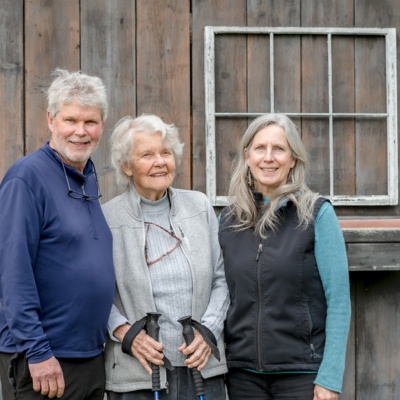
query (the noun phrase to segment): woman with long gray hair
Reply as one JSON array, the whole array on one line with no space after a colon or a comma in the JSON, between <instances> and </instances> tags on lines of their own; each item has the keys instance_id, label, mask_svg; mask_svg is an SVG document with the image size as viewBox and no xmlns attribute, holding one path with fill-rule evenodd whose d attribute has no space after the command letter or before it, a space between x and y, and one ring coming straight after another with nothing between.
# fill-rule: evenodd
<instances>
[{"instance_id":1,"label":"woman with long gray hair","mask_svg":"<svg viewBox=\"0 0 400 400\"><path fill-rule=\"evenodd\" d=\"M241 140L229 190L233 202L221 212L219 237L224 257L225 269L231 302L225 325L226 354L228 366L227 385L230 400L249 398L263 399L336 400L341 390L350 317L349 277L344 240L335 212L329 200L310 190L305 182L307 163L307 155L296 125L284 114L265 114L252 121Z\"/></svg>"}]
</instances>

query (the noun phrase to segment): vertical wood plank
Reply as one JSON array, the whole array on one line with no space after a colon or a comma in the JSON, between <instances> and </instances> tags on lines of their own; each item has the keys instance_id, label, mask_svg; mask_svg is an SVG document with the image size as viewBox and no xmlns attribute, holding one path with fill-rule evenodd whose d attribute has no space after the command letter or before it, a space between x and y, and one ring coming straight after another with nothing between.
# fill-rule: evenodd
<instances>
[{"instance_id":1,"label":"vertical wood plank","mask_svg":"<svg viewBox=\"0 0 400 400\"><path fill-rule=\"evenodd\" d=\"M355 100L354 61L354 38L348 37L335 36L332 40L332 83L333 111L339 113L351 113L355 112L354 104ZM341 119L335 118L333 124L334 158L334 193L340 195L355 195L356 178L355 161L356 154L355 143L355 123L354 119Z\"/></svg>"},{"instance_id":2,"label":"vertical wood plank","mask_svg":"<svg viewBox=\"0 0 400 400\"><path fill-rule=\"evenodd\" d=\"M23 64L24 60L23 53L23 0L3 0L0 4L0 36L2 39L0 42L0 125L0 182L11 164L24 154L24 142L23 131L24 127L23 118L24 113L23 104Z\"/></svg>"},{"instance_id":3,"label":"vertical wood plank","mask_svg":"<svg viewBox=\"0 0 400 400\"><path fill-rule=\"evenodd\" d=\"M109 104L109 110L108 117L100 144L93 157L99 177L100 188L103 195L100 201L105 202L119 193L122 189L117 186L114 173L110 163L110 154L109 139L114 125L120 118L127 115L136 116L136 39L135 2L130 0L85 0L81 5L81 68L83 72L101 77L106 84Z\"/></svg>"},{"instance_id":4,"label":"vertical wood plank","mask_svg":"<svg viewBox=\"0 0 400 400\"><path fill-rule=\"evenodd\" d=\"M327 121L313 121L311 124L303 119L302 128L310 155L310 186L317 188L325 193L329 193L328 170L329 164L328 141L328 126ZM354 23L354 8L353 0L340 0L336 1L322 0L302 0L301 5L302 26L308 27L352 27ZM304 76L308 72L303 70L302 92L303 106L303 113L307 108L308 101L319 103L317 96L311 92L316 91L325 98L319 110L327 110L328 92L320 93L321 85L325 85L326 91L328 82L325 78L321 81L321 74L327 74L327 64L325 64L324 71L320 71L315 82L312 76ZM338 135L340 139L334 142L334 158L339 157L338 161L354 153L354 146L344 150L341 139L346 139L347 144L352 145L351 137L346 137L347 129L352 127L345 122L334 120L334 135ZM338 191L347 186L351 180L351 165L348 172L347 166L339 165L335 171L336 176L334 182ZM303 66L309 70L313 67L304 59L308 57L308 52L313 49L306 47L302 52ZM320 43L321 49L326 55L326 44ZM351 53L348 60L346 67L351 67ZM312 144L312 137L315 133L318 140ZM338 54L334 47L331 52L336 58ZM315 50L315 56L318 56L319 51ZM339 98L335 105L341 102L341 98ZM304 81L304 77L309 78Z\"/></svg>"},{"instance_id":5,"label":"vertical wood plank","mask_svg":"<svg viewBox=\"0 0 400 400\"><path fill-rule=\"evenodd\" d=\"M217 112L247 112L247 62L246 58L247 50L247 43L245 35L217 35L215 39L215 106ZM216 120L216 138L215 136L216 147L217 195L227 195L229 186L233 160L235 156L239 141L247 127L247 119L241 119L235 118L229 119L225 118Z\"/></svg>"},{"instance_id":6,"label":"vertical wood plank","mask_svg":"<svg viewBox=\"0 0 400 400\"><path fill-rule=\"evenodd\" d=\"M181 165L177 167L174 187L191 188L191 126L190 103L190 0L166 0L161 2L157 0L139 0L137 5L137 114L153 113L159 116L167 123L174 123L179 130L181 137L185 144L184 153Z\"/></svg>"},{"instance_id":7,"label":"vertical wood plank","mask_svg":"<svg viewBox=\"0 0 400 400\"><path fill-rule=\"evenodd\" d=\"M354 24L354 0L337 0L333 1L325 0L301 0L302 10L302 26L309 27L352 27Z\"/></svg>"},{"instance_id":8,"label":"vertical wood plank","mask_svg":"<svg viewBox=\"0 0 400 400\"><path fill-rule=\"evenodd\" d=\"M400 19L398 18L400 7L400 0L383 0L378 3L373 0L354 0L354 8L355 12L354 19L354 23L356 27L374 27L383 28L392 27L397 29L397 46L399 46L400 40ZM398 205L394 207L357 207L354 211L353 215L366 216L380 216L384 215L395 216L400 216L400 207ZM400 77L400 59L398 54L397 59L397 77ZM398 101L398 115L400 111L400 104ZM373 158L378 157L378 155L374 153ZM368 62L374 62L374 60L369 60ZM379 127L375 127L378 129L383 129Z\"/></svg>"},{"instance_id":9,"label":"vertical wood plank","mask_svg":"<svg viewBox=\"0 0 400 400\"><path fill-rule=\"evenodd\" d=\"M359 275L356 271L355 273L350 273L350 284L351 306L352 311L350 328L347 346L346 356L344 378L343 380L342 393L339 399L348 400L356 399L356 345L357 341L356 330L356 289Z\"/></svg>"},{"instance_id":10,"label":"vertical wood plank","mask_svg":"<svg viewBox=\"0 0 400 400\"><path fill-rule=\"evenodd\" d=\"M302 71L301 82L302 80L301 92L302 112L307 113L314 112L325 113L329 111L328 102L328 76L327 53L327 46L326 37L314 35L316 36L303 36L301 41L302 51ZM309 177L308 182L311 188L325 194L330 194L329 163L329 127L327 118L322 118L318 119L304 117L301 124L302 139L309 154L309 158L312 165L309 170Z\"/></svg>"},{"instance_id":11,"label":"vertical wood plank","mask_svg":"<svg viewBox=\"0 0 400 400\"><path fill-rule=\"evenodd\" d=\"M193 122L193 147L192 152L193 174L193 179L192 188L205 192L206 186L205 147L205 123L204 84L204 26L211 25L246 26L246 0L192 0L192 30L193 34L192 43L192 100ZM228 180L230 177L230 170L219 171L219 174L229 174ZM237 129L242 130L240 121L236 123ZM230 79L234 79L234 71L231 72Z\"/></svg>"},{"instance_id":12,"label":"vertical wood plank","mask_svg":"<svg viewBox=\"0 0 400 400\"><path fill-rule=\"evenodd\" d=\"M301 76L300 45L300 39L294 36L276 35L274 39L274 112L299 112L301 108L301 99L300 80ZM248 107L250 112L270 112L271 107L270 100L270 92L271 84L269 79L270 73L269 36L248 36ZM288 2L279 2L275 0L249 0L247 4L247 14L248 26L271 27L279 26L290 27L300 25L300 0L296 0Z\"/></svg>"},{"instance_id":13,"label":"vertical wood plank","mask_svg":"<svg viewBox=\"0 0 400 400\"><path fill-rule=\"evenodd\" d=\"M356 301L357 347L357 400L374 400L378 399L395 400L400 399L400 374L398 349L400 345L400 305L400 293L398 289L400 282L400 275L398 271L390 272L378 272L374 271L358 273Z\"/></svg>"},{"instance_id":14,"label":"vertical wood plank","mask_svg":"<svg viewBox=\"0 0 400 400\"><path fill-rule=\"evenodd\" d=\"M30 153L43 145L49 138L46 117L47 101L44 92L48 87L52 79L50 74L56 67L65 68L69 70L79 70L79 0L25 0L25 61L26 65L25 86L25 116L26 152Z\"/></svg>"},{"instance_id":15,"label":"vertical wood plank","mask_svg":"<svg viewBox=\"0 0 400 400\"><path fill-rule=\"evenodd\" d=\"M356 118L356 168L357 174L356 189L358 195L387 194L387 125L385 120ZM356 38L355 59L356 72L355 79L355 106L356 112L373 112L377 113L386 111L386 84L385 63L381 61L385 59L385 47L383 38L361 38Z\"/></svg>"}]
</instances>

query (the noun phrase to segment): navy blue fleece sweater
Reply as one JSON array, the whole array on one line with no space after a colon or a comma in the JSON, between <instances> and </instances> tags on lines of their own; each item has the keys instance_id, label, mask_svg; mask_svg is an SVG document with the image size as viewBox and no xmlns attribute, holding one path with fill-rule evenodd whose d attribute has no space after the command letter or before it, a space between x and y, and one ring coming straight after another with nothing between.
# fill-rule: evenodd
<instances>
[{"instance_id":1,"label":"navy blue fleece sweater","mask_svg":"<svg viewBox=\"0 0 400 400\"><path fill-rule=\"evenodd\" d=\"M106 334L106 326L113 299L115 282L112 255L112 238L98 201L72 198L68 196L68 188L61 162L47 143L39 150L17 161L7 172L0 186L0 352L11 353L16 351L25 354L30 363L43 361L51 357L84 358L95 356L102 352ZM65 166L71 188L81 194L83 185L87 194L97 195L97 187L92 163L89 159L83 174L71 167Z\"/></svg>"}]
</instances>

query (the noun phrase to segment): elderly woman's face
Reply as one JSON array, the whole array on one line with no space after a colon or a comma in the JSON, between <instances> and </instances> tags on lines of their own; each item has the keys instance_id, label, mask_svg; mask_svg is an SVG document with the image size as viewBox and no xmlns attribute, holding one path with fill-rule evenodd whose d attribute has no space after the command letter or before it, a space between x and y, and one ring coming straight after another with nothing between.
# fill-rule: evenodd
<instances>
[{"instance_id":1,"label":"elderly woman's face","mask_svg":"<svg viewBox=\"0 0 400 400\"><path fill-rule=\"evenodd\" d=\"M287 183L288 176L291 168L295 166L295 160L292 155L286 136L285 130L280 126L273 124L261 129L255 136L250 146L247 150L247 163L250 168L255 184L255 190L262 192L265 197L270 197L275 189Z\"/></svg>"},{"instance_id":2,"label":"elderly woman's face","mask_svg":"<svg viewBox=\"0 0 400 400\"><path fill-rule=\"evenodd\" d=\"M133 142L133 149L130 161L124 168L125 173L130 177L138 193L144 198L155 201L159 199L164 195L165 191L172 183L175 175L175 160L174 155L171 149L164 144L160 133L135 132Z\"/></svg>"}]
</instances>

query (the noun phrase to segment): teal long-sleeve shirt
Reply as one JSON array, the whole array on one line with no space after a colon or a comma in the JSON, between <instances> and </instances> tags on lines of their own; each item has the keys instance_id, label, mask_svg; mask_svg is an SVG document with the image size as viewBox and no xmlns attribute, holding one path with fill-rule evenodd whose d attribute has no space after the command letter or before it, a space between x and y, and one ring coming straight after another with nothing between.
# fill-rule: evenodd
<instances>
[{"instance_id":1,"label":"teal long-sleeve shirt","mask_svg":"<svg viewBox=\"0 0 400 400\"><path fill-rule=\"evenodd\" d=\"M348 265L344 239L339 223L333 208L329 202L324 202L318 214L315 223L315 255L318 268L325 294L327 305L326 336L325 348L322 362L314 383L336 392L341 392L345 363L346 350L351 314L350 291Z\"/></svg>"}]
</instances>

